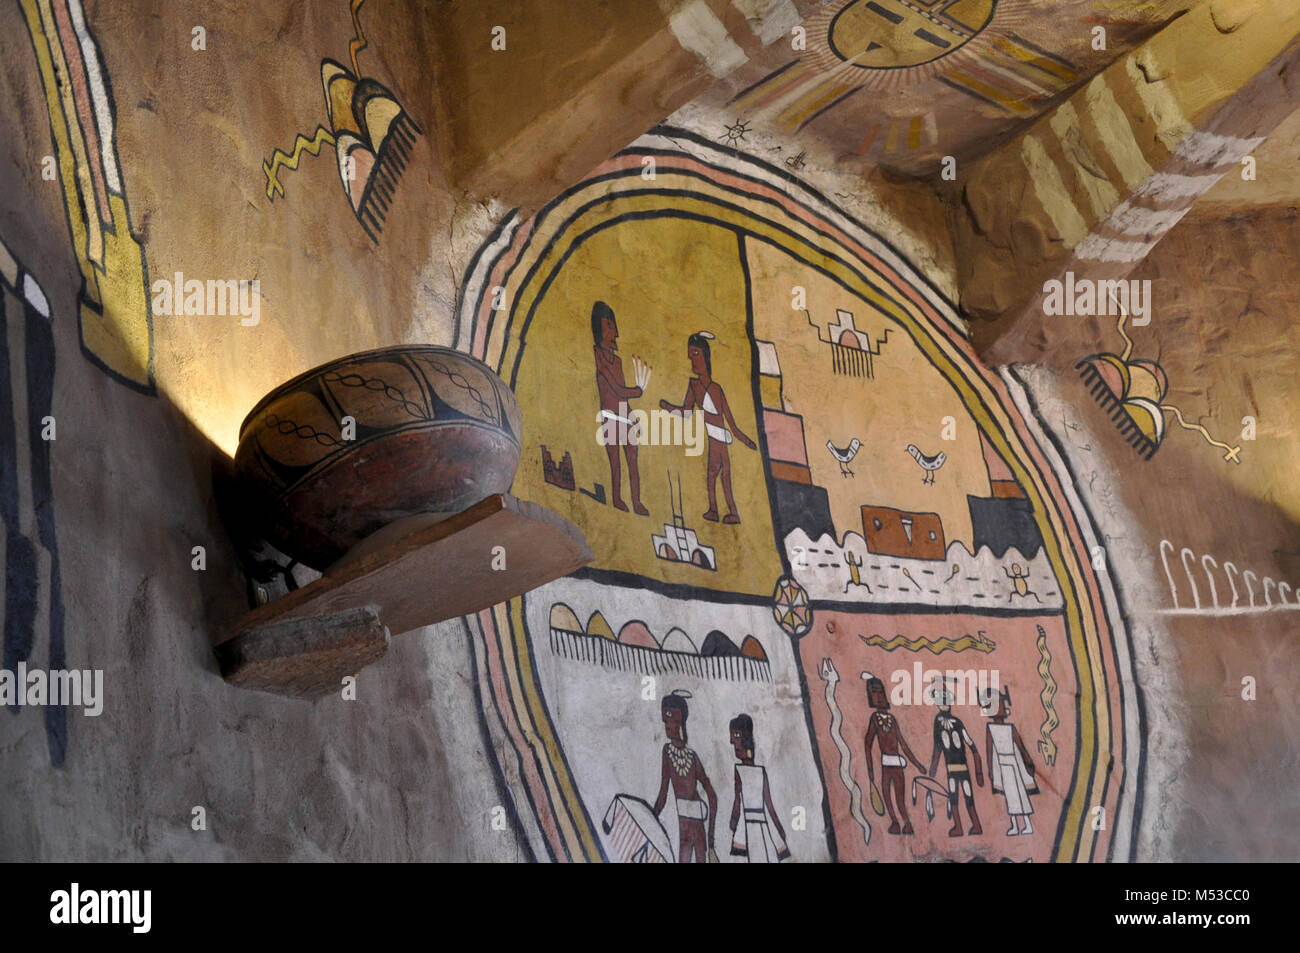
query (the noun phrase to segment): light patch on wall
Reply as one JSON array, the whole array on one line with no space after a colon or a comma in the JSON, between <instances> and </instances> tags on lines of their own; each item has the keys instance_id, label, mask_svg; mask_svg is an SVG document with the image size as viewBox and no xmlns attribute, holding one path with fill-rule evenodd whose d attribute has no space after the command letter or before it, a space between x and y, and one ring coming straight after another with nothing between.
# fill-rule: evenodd
<instances>
[{"instance_id":1,"label":"light patch on wall","mask_svg":"<svg viewBox=\"0 0 1300 953\"><path fill-rule=\"evenodd\" d=\"M1073 248L1087 235L1088 226L1075 205L1055 165L1043 146L1032 133L1024 136L1021 142L1021 155L1035 193L1045 211L1051 219L1067 248Z\"/></svg>"},{"instance_id":2,"label":"light patch on wall","mask_svg":"<svg viewBox=\"0 0 1300 953\"><path fill-rule=\"evenodd\" d=\"M1179 144L1194 128L1185 116L1171 84L1164 82L1164 77L1148 80L1148 76L1156 76L1160 72L1155 64L1155 53L1147 46L1139 53L1125 58L1125 70L1134 90L1141 100L1150 118L1154 122L1156 136L1169 152L1173 152Z\"/></svg>"},{"instance_id":3,"label":"light patch on wall","mask_svg":"<svg viewBox=\"0 0 1300 953\"><path fill-rule=\"evenodd\" d=\"M667 15L670 29L682 47L699 57L712 75L722 77L747 61L745 53L730 36L722 22L702 0L688 0L684 3L678 3L673 0L660 0L660 5Z\"/></svg>"},{"instance_id":4,"label":"light patch on wall","mask_svg":"<svg viewBox=\"0 0 1300 953\"><path fill-rule=\"evenodd\" d=\"M1151 176L1153 171L1137 143L1127 114L1119 104L1104 74L1098 74L1086 87L1087 110L1100 133L1099 139L1103 144L1128 188L1136 189Z\"/></svg>"},{"instance_id":5,"label":"light patch on wall","mask_svg":"<svg viewBox=\"0 0 1300 953\"><path fill-rule=\"evenodd\" d=\"M792 0L732 0L732 5L745 15L751 27L765 46L787 35L802 20L799 12Z\"/></svg>"}]
</instances>

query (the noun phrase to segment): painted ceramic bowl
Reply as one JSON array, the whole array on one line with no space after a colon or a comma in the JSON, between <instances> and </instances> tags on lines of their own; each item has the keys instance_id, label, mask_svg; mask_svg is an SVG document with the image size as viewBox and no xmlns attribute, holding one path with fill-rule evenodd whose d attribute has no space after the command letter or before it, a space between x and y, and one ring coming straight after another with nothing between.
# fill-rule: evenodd
<instances>
[{"instance_id":1,"label":"painted ceramic bowl","mask_svg":"<svg viewBox=\"0 0 1300 953\"><path fill-rule=\"evenodd\" d=\"M456 513L493 494L508 492L519 461L522 421L514 394L490 368L464 353L438 346L398 346L354 354L323 365L293 378L264 397L243 421L234 464L241 507L260 534L292 558L322 570L365 537L395 520L423 513Z\"/></svg>"}]
</instances>

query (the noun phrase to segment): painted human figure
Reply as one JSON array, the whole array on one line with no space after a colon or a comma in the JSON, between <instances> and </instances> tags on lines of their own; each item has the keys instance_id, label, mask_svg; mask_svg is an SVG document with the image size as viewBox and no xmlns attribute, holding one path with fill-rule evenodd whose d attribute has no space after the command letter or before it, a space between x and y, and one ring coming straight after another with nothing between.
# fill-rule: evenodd
<instances>
[{"instance_id":1,"label":"painted human figure","mask_svg":"<svg viewBox=\"0 0 1300 953\"><path fill-rule=\"evenodd\" d=\"M641 430L625 417L628 399L640 397L649 377L649 367L642 371L642 365L634 358L638 373L638 386L629 386L625 381L622 362L617 352L618 327L612 307L602 301L595 301L591 315L600 410L607 432L625 432L626 440L606 439L605 446L610 465L612 505L623 512L628 509L621 496L621 468L618 445L622 443L628 470L628 479L633 509L639 515L648 515L648 509L642 504L639 493L638 444ZM622 430L615 426L620 423L624 426Z\"/></svg>"},{"instance_id":2,"label":"painted human figure","mask_svg":"<svg viewBox=\"0 0 1300 953\"><path fill-rule=\"evenodd\" d=\"M751 450L756 449L756 444L740 430L735 421L722 387L711 376L711 357L709 341L715 336L705 330L689 336L687 353L694 376L690 381L681 405L675 405L666 399L660 401L661 409L688 414L699 406L704 415L708 444L708 469L706 479L709 508L703 516L708 521L718 521L716 485L720 475L729 513L721 521L727 524L740 524L740 519L732 492L730 459L728 447L734 437Z\"/></svg>"},{"instance_id":3,"label":"painted human figure","mask_svg":"<svg viewBox=\"0 0 1300 953\"><path fill-rule=\"evenodd\" d=\"M746 857L748 861L773 863L789 858L790 854L778 816L772 801L766 767L755 764L755 747L752 718L746 714L740 714L729 722L730 739L738 761L734 771L734 797L730 823L732 834L731 855Z\"/></svg>"},{"instance_id":4,"label":"painted human figure","mask_svg":"<svg viewBox=\"0 0 1300 953\"><path fill-rule=\"evenodd\" d=\"M976 785L983 786L983 769L979 752L961 719L952 714L953 693L946 683L935 685L939 710L934 719L934 747L928 774L934 778L941 754L946 766L949 812L954 822L948 833L950 837L962 836L963 832L960 811L960 802L964 799L969 816L971 835L982 835L982 827L976 808L967 756L968 750L974 762Z\"/></svg>"},{"instance_id":5,"label":"painted human figure","mask_svg":"<svg viewBox=\"0 0 1300 953\"><path fill-rule=\"evenodd\" d=\"M904 795L906 766L909 759L920 772L926 770L911 750L902 734L898 720L889 710L890 706L883 682L879 678L863 672L869 705L873 710L864 741L868 774L871 785L875 786L875 770L873 758L873 744L879 744L882 779L883 799L891 821L888 833L899 834L900 828L895 808L902 817L901 834L913 834L914 830L907 812Z\"/></svg>"},{"instance_id":6,"label":"painted human figure","mask_svg":"<svg viewBox=\"0 0 1300 953\"><path fill-rule=\"evenodd\" d=\"M661 769L661 786L653 808L657 817L665 806L670 783L676 802L679 831L678 863L715 861L714 844L714 827L717 803L716 794L696 752L687 746L688 692L674 691L662 699L661 714L668 742L664 745ZM707 803L698 796L701 786L707 798Z\"/></svg>"},{"instance_id":7,"label":"painted human figure","mask_svg":"<svg viewBox=\"0 0 1300 953\"><path fill-rule=\"evenodd\" d=\"M990 785L992 791L1003 795L1011 824L1008 835L1033 834L1030 816L1033 812L1030 795L1038 792L1033 759L1016 727L1007 721L1011 710L1010 690L1004 688L995 700L990 696L986 708L996 707L986 728L986 746L989 765ZM1018 818L1023 824L1023 829L1018 829Z\"/></svg>"},{"instance_id":8,"label":"painted human figure","mask_svg":"<svg viewBox=\"0 0 1300 953\"><path fill-rule=\"evenodd\" d=\"M1031 594L1041 605L1042 601L1038 594L1031 590L1028 585L1029 575L1027 570L1022 568L1019 563L1013 562L1011 568L1003 567L1004 573L1012 581L1013 591L1009 596L1008 602L1012 602L1017 595L1023 598L1028 598Z\"/></svg>"}]
</instances>

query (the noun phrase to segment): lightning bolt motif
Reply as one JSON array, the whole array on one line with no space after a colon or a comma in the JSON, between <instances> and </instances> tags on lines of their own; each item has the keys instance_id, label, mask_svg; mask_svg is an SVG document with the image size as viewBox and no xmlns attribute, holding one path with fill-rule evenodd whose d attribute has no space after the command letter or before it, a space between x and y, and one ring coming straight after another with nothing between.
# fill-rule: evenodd
<instances>
[{"instance_id":1,"label":"lightning bolt motif","mask_svg":"<svg viewBox=\"0 0 1300 953\"><path fill-rule=\"evenodd\" d=\"M1159 407L1164 412L1174 414L1180 426L1187 430L1200 433L1207 443L1224 451L1224 461L1240 465L1241 446L1234 447L1213 438L1204 425L1188 423L1179 408L1170 403L1160 403ZM1127 310L1111 290L1109 297L1119 312L1117 323L1117 331L1125 343L1125 348L1119 359L1127 365L1134 349L1134 343L1124 329L1129 317Z\"/></svg>"},{"instance_id":2,"label":"lightning bolt motif","mask_svg":"<svg viewBox=\"0 0 1300 953\"><path fill-rule=\"evenodd\" d=\"M901 647L913 651L925 649L936 655L946 651L960 652L971 649L987 654L996 648L996 642L986 636L983 630L979 630L978 636L966 635L954 640L949 637L934 639L919 638L907 640L900 634L888 640L879 635L869 637L858 635L865 644L891 651Z\"/></svg>"},{"instance_id":3,"label":"lightning bolt motif","mask_svg":"<svg viewBox=\"0 0 1300 953\"><path fill-rule=\"evenodd\" d=\"M323 144L334 144L335 138L327 128L320 124L315 131L314 139L308 139L300 134L296 137L291 155L278 149L274 152L270 163L264 160L262 168L267 180L266 194L268 199L273 201L277 193L283 196L285 193L283 185L278 181L278 174L281 166L294 171L298 168L303 151L307 151L314 156L318 155Z\"/></svg>"},{"instance_id":4,"label":"lightning bolt motif","mask_svg":"<svg viewBox=\"0 0 1300 953\"><path fill-rule=\"evenodd\" d=\"M354 26L355 37L349 44L349 54L354 76L360 76L357 60L357 55L369 45L361 26L358 13L365 0L352 0L351 7L351 14Z\"/></svg>"}]
</instances>

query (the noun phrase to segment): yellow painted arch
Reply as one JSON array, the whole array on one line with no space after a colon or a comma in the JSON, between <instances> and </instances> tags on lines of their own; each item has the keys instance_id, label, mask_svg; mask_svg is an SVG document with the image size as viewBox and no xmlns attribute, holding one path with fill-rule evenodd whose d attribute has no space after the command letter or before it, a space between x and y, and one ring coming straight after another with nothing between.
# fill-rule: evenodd
<instances>
[{"instance_id":1,"label":"yellow painted arch","mask_svg":"<svg viewBox=\"0 0 1300 953\"><path fill-rule=\"evenodd\" d=\"M659 155L654 183L641 179L639 156L630 157L626 176L592 180L555 202L535 225L503 285L508 309L497 312L482 357L509 379L520 351L523 322L543 292L548 277L562 267L567 252L593 228L618 227L620 220L653 214L675 214L713 222L771 244L817 268L897 321L955 390L1025 490L1041 533L1046 553L1061 586L1067 639L1078 670L1080 725L1074 780L1065 797L1068 804L1054 859L1090 858L1097 835L1085 818L1108 776L1101 755L1115 743L1102 643L1108 623L1095 616L1089 590L1090 567L1080 561L1071 542L1067 514L1047 490L1044 475L1030 465L1029 449L997 394L978 374L967 351L936 330L915 304L894 293L888 281L830 235L795 218L775 200L700 177L696 160L688 160L696 175L673 169L672 158ZM554 781L551 793L562 823L568 841L572 856L600 859L599 840L587 817L544 706L527 644L520 599L509 606L510 649L520 668L510 679L516 707L529 715L529 735L551 761L545 772ZM732 175L728 171L712 170L722 178Z\"/></svg>"}]
</instances>

